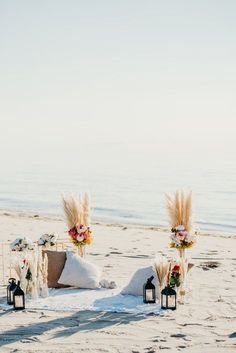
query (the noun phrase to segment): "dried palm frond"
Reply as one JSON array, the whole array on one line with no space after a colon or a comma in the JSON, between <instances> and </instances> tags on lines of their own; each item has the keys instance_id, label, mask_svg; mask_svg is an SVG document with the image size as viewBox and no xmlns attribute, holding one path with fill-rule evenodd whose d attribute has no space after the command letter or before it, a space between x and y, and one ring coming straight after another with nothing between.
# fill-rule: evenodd
<instances>
[{"instance_id":1,"label":"dried palm frond","mask_svg":"<svg viewBox=\"0 0 236 353\"><path fill-rule=\"evenodd\" d=\"M166 206L169 218L170 223L172 227L175 227L176 223L176 209L174 204L174 200L173 199L170 195L166 194Z\"/></svg>"},{"instance_id":2,"label":"dried palm frond","mask_svg":"<svg viewBox=\"0 0 236 353\"><path fill-rule=\"evenodd\" d=\"M86 192L83 197L82 200L82 215L83 219L82 224L83 224L87 227L91 226L90 225L90 198L88 193Z\"/></svg>"},{"instance_id":3,"label":"dried palm frond","mask_svg":"<svg viewBox=\"0 0 236 353\"><path fill-rule=\"evenodd\" d=\"M48 286L47 282L48 272L48 258L47 254L45 254L43 259L41 267L42 275L42 284L41 293L42 297L48 297L49 293L48 292Z\"/></svg>"},{"instance_id":4,"label":"dried palm frond","mask_svg":"<svg viewBox=\"0 0 236 353\"><path fill-rule=\"evenodd\" d=\"M182 214L181 201L181 193L178 192L180 191L176 191L174 201L175 199L174 205L175 203L176 215L176 221L179 223L177 224L182 224L181 222L182 218Z\"/></svg>"},{"instance_id":5,"label":"dried palm frond","mask_svg":"<svg viewBox=\"0 0 236 353\"><path fill-rule=\"evenodd\" d=\"M190 231L192 224L191 226L192 216L192 194L193 193L189 192L185 199L185 205L183 215L183 223L187 231Z\"/></svg>"},{"instance_id":6,"label":"dried palm frond","mask_svg":"<svg viewBox=\"0 0 236 353\"><path fill-rule=\"evenodd\" d=\"M14 268L17 275L20 280L21 271L21 267L19 263L20 262L15 262L14 264Z\"/></svg>"},{"instance_id":7,"label":"dried palm frond","mask_svg":"<svg viewBox=\"0 0 236 353\"><path fill-rule=\"evenodd\" d=\"M155 261L154 263L156 271L160 286L160 290L163 287L166 282L167 276L169 272L169 262L165 260L161 259L162 260L155 259Z\"/></svg>"},{"instance_id":8,"label":"dried palm frond","mask_svg":"<svg viewBox=\"0 0 236 353\"><path fill-rule=\"evenodd\" d=\"M81 207L79 202L72 196L65 198L63 195L62 197L63 209L69 229L70 229L81 224Z\"/></svg>"},{"instance_id":9,"label":"dried palm frond","mask_svg":"<svg viewBox=\"0 0 236 353\"><path fill-rule=\"evenodd\" d=\"M191 192L189 193L185 196L184 192L182 191L183 192L176 191L173 196L169 195L166 195L166 206L168 214L171 227L174 228L179 225L184 225L186 230L190 231L191 227L192 205L192 196Z\"/></svg>"}]
</instances>

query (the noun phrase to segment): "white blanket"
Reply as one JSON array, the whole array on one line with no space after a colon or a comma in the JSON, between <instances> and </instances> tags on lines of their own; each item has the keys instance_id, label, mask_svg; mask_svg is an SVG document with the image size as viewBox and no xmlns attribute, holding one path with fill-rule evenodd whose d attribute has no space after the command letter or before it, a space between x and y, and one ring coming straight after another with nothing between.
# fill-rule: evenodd
<instances>
[{"instance_id":1,"label":"white blanket","mask_svg":"<svg viewBox=\"0 0 236 353\"><path fill-rule=\"evenodd\" d=\"M113 290L109 289L103 289L90 290L70 288L63 289L49 289L49 297L36 299L36 300L26 299L26 309L44 310L63 311L80 311L87 310L94 311L117 312L151 314L149 313L159 314L161 310L159 303L155 304L144 304L142 296L122 295L120 294L120 290L116 289ZM4 304L0 304L0 308L9 309L9 306Z\"/></svg>"}]
</instances>

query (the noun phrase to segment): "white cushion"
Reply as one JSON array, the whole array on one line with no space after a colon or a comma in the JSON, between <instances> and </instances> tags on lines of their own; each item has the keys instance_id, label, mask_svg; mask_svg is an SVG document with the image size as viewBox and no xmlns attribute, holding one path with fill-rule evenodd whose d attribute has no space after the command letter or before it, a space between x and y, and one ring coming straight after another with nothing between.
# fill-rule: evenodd
<instances>
[{"instance_id":1,"label":"white cushion","mask_svg":"<svg viewBox=\"0 0 236 353\"><path fill-rule=\"evenodd\" d=\"M75 254L71 252L67 252L67 257L64 268L58 281L58 283L62 284L76 287L81 288L91 289L95 289L99 287L100 277L100 272L99 268L95 265L87 261Z\"/></svg>"},{"instance_id":2,"label":"white cushion","mask_svg":"<svg viewBox=\"0 0 236 353\"><path fill-rule=\"evenodd\" d=\"M155 276L152 282L155 286L156 290L156 296L158 299L159 295L159 282L157 276L156 270L152 267L154 266L148 266L150 267L145 267L138 270L134 273L129 283L121 292L121 294L126 295L142 296L143 294L143 287L144 283L146 283L147 279L151 277L151 276Z\"/></svg>"}]
</instances>

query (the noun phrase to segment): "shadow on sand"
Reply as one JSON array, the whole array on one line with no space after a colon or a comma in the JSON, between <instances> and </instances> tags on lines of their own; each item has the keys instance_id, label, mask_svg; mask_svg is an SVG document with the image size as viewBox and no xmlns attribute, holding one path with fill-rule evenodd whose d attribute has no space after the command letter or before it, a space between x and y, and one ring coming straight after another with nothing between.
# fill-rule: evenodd
<instances>
[{"instance_id":1,"label":"shadow on sand","mask_svg":"<svg viewBox=\"0 0 236 353\"><path fill-rule=\"evenodd\" d=\"M72 314L71 316L63 317L58 317L52 320L44 321L39 320L35 323L31 323L27 326L20 326L0 333L0 347L1 347L7 344L25 340L32 340L32 337L37 340L37 336L44 334L52 330L59 329L52 338L67 337L79 332L91 332L97 330L99 330L113 326L128 324L131 322L143 320L146 316L142 314L129 314L123 313L103 312L81 311ZM6 311L0 315L10 314L13 312Z\"/></svg>"}]
</instances>

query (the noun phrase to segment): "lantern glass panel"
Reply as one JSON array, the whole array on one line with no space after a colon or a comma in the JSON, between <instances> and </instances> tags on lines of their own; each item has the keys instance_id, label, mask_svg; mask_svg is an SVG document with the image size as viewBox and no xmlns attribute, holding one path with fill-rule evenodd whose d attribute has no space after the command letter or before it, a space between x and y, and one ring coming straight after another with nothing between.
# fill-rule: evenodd
<instances>
[{"instance_id":1,"label":"lantern glass panel","mask_svg":"<svg viewBox=\"0 0 236 353\"><path fill-rule=\"evenodd\" d=\"M23 290L20 287L20 282L19 280L16 289L14 290L13 297L13 301L14 309L17 310L21 310L25 309L25 298Z\"/></svg>"},{"instance_id":2,"label":"lantern glass panel","mask_svg":"<svg viewBox=\"0 0 236 353\"><path fill-rule=\"evenodd\" d=\"M13 303L13 291L10 290L9 293L10 302Z\"/></svg>"},{"instance_id":3,"label":"lantern glass panel","mask_svg":"<svg viewBox=\"0 0 236 353\"><path fill-rule=\"evenodd\" d=\"M13 292L16 287L16 282L15 278L10 278L8 281L9 283L7 287L7 303L10 305L14 304L13 303Z\"/></svg>"},{"instance_id":4,"label":"lantern glass panel","mask_svg":"<svg viewBox=\"0 0 236 353\"><path fill-rule=\"evenodd\" d=\"M16 310L18 308L24 308L24 297L21 295L18 296L18 295L13 299L15 299L15 303L14 303L15 305Z\"/></svg>"},{"instance_id":5,"label":"lantern glass panel","mask_svg":"<svg viewBox=\"0 0 236 353\"><path fill-rule=\"evenodd\" d=\"M175 310L176 308L176 291L172 288L169 285L162 290L161 297L161 305L162 309L168 309Z\"/></svg>"},{"instance_id":6,"label":"lantern glass panel","mask_svg":"<svg viewBox=\"0 0 236 353\"><path fill-rule=\"evenodd\" d=\"M153 301L154 299L154 294L152 289L146 289L146 301Z\"/></svg>"},{"instance_id":7,"label":"lantern glass panel","mask_svg":"<svg viewBox=\"0 0 236 353\"><path fill-rule=\"evenodd\" d=\"M171 308L175 307L175 296L173 295L171 295L167 297L168 301L168 307Z\"/></svg>"}]
</instances>

